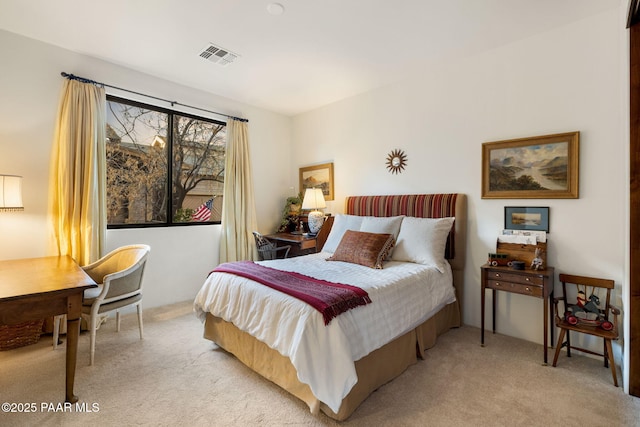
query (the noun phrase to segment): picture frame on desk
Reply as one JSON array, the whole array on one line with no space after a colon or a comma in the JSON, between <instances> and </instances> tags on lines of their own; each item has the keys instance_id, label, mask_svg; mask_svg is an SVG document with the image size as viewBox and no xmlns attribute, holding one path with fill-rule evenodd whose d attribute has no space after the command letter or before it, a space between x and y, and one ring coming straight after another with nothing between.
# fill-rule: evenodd
<instances>
[{"instance_id":1,"label":"picture frame on desk","mask_svg":"<svg viewBox=\"0 0 640 427\"><path fill-rule=\"evenodd\" d=\"M303 195L307 188L321 188L322 190L325 201L330 201L334 200L334 182L333 163L326 163L313 166L303 167L299 168L299 185L300 191Z\"/></svg>"},{"instance_id":2,"label":"picture frame on desk","mask_svg":"<svg viewBox=\"0 0 640 427\"><path fill-rule=\"evenodd\" d=\"M508 230L528 230L549 232L549 207L531 207L509 206L504 206L504 228Z\"/></svg>"}]
</instances>

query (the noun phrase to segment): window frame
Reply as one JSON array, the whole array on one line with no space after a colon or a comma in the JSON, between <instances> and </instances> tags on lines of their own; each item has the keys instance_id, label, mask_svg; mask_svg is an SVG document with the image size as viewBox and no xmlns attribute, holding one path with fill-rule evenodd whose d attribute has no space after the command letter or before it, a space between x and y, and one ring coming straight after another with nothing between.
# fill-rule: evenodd
<instances>
[{"instance_id":1,"label":"window frame","mask_svg":"<svg viewBox=\"0 0 640 427\"><path fill-rule=\"evenodd\" d=\"M168 115L167 129L172 130L167 133L167 163L168 167L167 172L167 196L169 201L173 200L173 184L172 180L173 172L173 161L171 161L173 154L173 130L174 116L177 115L197 120L200 120L218 125L223 125L226 131L228 124L227 122L171 109L121 97L107 94L106 99L107 103L111 101L146 109L166 114ZM204 221L182 222L174 222L171 213L172 203L167 203L167 209L166 213L167 221L163 223L141 223L111 224L107 223L107 229L130 229L176 227L190 226L217 225L221 224L221 221ZM105 174L106 172L107 164L105 160ZM105 142L105 156L106 154L106 140ZM226 158L226 148L225 150L225 160ZM105 191L105 201L107 196Z\"/></svg>"}]
</instances>

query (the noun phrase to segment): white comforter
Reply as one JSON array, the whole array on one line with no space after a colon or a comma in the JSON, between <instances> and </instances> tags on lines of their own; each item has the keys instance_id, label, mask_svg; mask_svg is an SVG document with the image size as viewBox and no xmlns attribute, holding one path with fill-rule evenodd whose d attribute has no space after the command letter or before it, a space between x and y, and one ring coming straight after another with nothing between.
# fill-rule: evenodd
<instances>
[{"instance_id":1,"label":"white comforter","mask_svg":"<svg viewBox=\"0 0 640 427\"><path fill-rule=\"evenodd\" d=\"M357 382L354 362L378 348L421 324L445 305L455 301L451 269L441 273L434 268L412 263L390 261L380 270L343 262L327 262L328 253L319 253L301 257L261 262L259 263L278 269L298 272L315 278L358 286L368 292L373 303L344 312L325 326L322 314L306 303L253 281L227 273L214 273L208 277L195 299L194 310L203 322L208 312L233 324L289 358L296 369L300 381L309 385L315 396L337 413L343 399Z\"/></svg>"}]
</instances>

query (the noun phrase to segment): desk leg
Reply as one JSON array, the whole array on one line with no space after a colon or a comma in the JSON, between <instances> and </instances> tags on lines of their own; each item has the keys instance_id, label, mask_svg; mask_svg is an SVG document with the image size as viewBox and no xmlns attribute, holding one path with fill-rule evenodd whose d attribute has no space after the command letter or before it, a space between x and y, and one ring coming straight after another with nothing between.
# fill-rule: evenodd
<instances>
[{"instance_id":1,"label":"desk leg","mask_svg":"<svg viewBox=\"0 0 640 427\"><path fill-rule=\"evenodd\" d=\"M485 322L485 287L481 285L481 346L484 347Z\"/></svg>"},{"instance_id":2,"label":"desk leg","mask_svg":"<svg viewBox=\"0 0 640 427\"><path fill-rule=\"evenodd\" d=\"M544 316L543 314L544 322L544 327L543 331L544 339L543 337L544 353L544 361L543 365L547 365L548 342L548 336L549 322L548 318L549 308L549 301L547 298L543 298L544 304Z\"/></svg>"},{"instance_id":3,"label":"desk leg","mask_svg":"<svg viewBox=\"0 0 640 427\"><path fill-rule=\"evenodd\" d=\"M78 397L74 393L74 385L77 356L77 349L79 337L80 323L80 317L82 298L82 293L68 297L67 330L66 365L66 402L74 403L78 401Z\"/></svg>"},{"instance_id":4,"label":"desk leg","mask_svg":"<svg viewBox=\"0 0 640 427\"><path fill-rule=\"evenodd\" d=\"M555 319L555 315L554 317L555 312L554 308L553 299L554 296L552 291L549 297L549 307L550 305L549 314L549 325L550 343L550 347L553 348L554 344L554 337Z\"/></svg>"},{"instance_id":5,"label":"desk leg","mask_svg":"<svg viewBox=\"0 0 640 427\"><path fill-rule=\"evenodd\" d=\"M496 290L492 288L492 331L494 335L496 331Z\"/></svg>"}]
</instances>

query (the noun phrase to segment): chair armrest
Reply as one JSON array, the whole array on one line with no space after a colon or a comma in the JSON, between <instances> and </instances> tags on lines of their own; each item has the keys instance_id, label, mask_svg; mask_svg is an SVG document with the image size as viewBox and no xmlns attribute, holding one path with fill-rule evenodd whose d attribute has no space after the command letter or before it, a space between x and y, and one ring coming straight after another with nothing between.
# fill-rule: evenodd
<instances>
[{"instance_id":1,"label":"chair armrest","mask_svg":"<svg viewBox=\"0 0 640 427\"><path fill-rule=\"evenodd\" d=\"M286 246L281 246L269 248L268 247L262 248L260 248L256 249L260 252L264 252L266 253L271 252L275 252L284 250L289 249L292 247L288 245Z\"/></svg>"},{"instance_id":2,"label":"chair armrest","mask_svg":"<svg viewBox=\"0 0 640 427\"><path fill-rule=\"evenodd\" d=\"M111 264L114 256L117 255L117 250L114 250L103 257L81 268L97 283L103 283L105 276L114 270L114 268Z\"/></svg>"},{"instance_id":3,"label":"chair armrest","mask_svg":"<svg viewBox=\"0 0 640 427\"><path fill-rule=\"evenodd\" d=\"M141 255L137 253L122 253L121 248L108 254L104 257L93 263L83 267L83 270L98 283L103 285L100 295L95 299L98 301L108 301L109 299L111 284L112 281L125 277L144 267L148 256L148 250ZM124 265L129 265L125 268L121 267Z\"/></svg>"},{"instance_id":4,"label":"chair armrest","mask_svg":"<svg viewBox=\"0 0 640 427\"><path fill-rule=\"evenodd\" d=\"M614 330L617 331L618 329L618 314L619 316L621 312L620 309L612 305L609 306L609 310L613 315L613 320Z\"/></svg>"},{"instance_id":5,"label":"chair armrest","mask_svg":"<svg viewBox=\"0 0 640 427\"><path fill-rule=\"evenodd\" d=\"M283 258L287 258L289 251L291 247L290 245L285 245L287 246L269 247L257 248L258 252L264 254L269 254L265 257L266 256L262 255L262 259L272 259L277 258L277 253L284 251L284 255Z\"/></svg>"},{"instance_id":6,"label":"chair armrest","mask_svg":"<svg viewBox=\"0 0 640 427\"><path fill-rule=\"evenodd\" d=\"M108 273L108 268L105 264L103 260L100 260L93 263L83 267L82 268L95 282L99 284L103 283L105 277Z\"/></svg>"}]
</instances>

